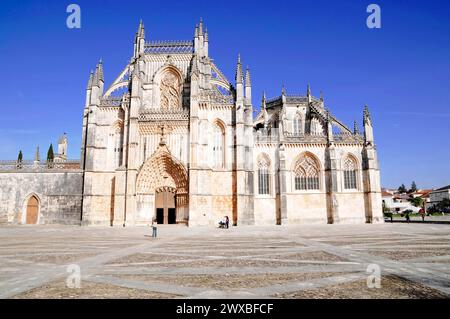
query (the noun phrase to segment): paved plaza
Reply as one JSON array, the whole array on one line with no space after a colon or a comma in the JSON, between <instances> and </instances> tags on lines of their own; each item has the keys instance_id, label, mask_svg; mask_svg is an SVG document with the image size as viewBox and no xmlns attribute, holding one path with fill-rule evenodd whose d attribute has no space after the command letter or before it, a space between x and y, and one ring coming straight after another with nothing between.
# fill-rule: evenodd
<instances>
[{"instance_id":1,"label":"paved plaza","mask_svg":"<svg viewBox=\"0 0 450 319\"><path fill-rule=\"evenodd\" d=\"M321 225L258 227L237 227L227 230L208 228L189 228L178 226L159 227L159 237L153 240L150 228L113 228L50 226L13 226L0 228L0 298L249 298L448 298L450 294L450 225L418 224L385 224L381 225ZM381 269L381 288L368 288L368 265L372 269ZM81 273L80 288L70 288L75 282L77 268Z\"/></svg>"}]
</instances>

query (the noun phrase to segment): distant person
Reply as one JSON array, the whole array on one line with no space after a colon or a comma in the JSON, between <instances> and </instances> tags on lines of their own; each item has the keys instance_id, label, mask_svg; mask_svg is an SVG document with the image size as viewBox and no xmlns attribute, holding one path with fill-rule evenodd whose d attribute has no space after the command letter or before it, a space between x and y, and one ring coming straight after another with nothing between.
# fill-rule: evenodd
<instances>
[{"instance_id":1,"label":"distant person","mask_svg":"<svg viewBox=\"0 0 450 319\"><path fill-rule=\"evenodd\" d=\"M152 223L152 237L155 238L157 237L157 224L155 220L153 218Z\"/></svg>"},{"instance_id":2,"label":"distant person","mask_svg":"<svg viewBox=\"0 0 450 319\"><path fill-rule=\"evenodd\" d=\"M422 217L422 221L425 221L425 211L422 207L422 209L420 209L419 213L421 216Z\"/></svg>"},{"instance_id":3,"label":"distant person","mask_svg":"<svg viewBox=\"0 0 450 319\"><path fill-rule=\"evenodd\" d=\"M410 217L409 213L410 215L409 211L406 211L405 214L406 219L407 223L410 223Z\"/></svg>"},{"instance_id":4,"label":"distant person","mask_svg":"<svg viewBox=\"0 0 450 319\"><path fill-rule=\"evenodd\" d=\"M229 229L229 217L227 216L225 216L225 225L226 229Z\"/></svg>"}]
</instances>

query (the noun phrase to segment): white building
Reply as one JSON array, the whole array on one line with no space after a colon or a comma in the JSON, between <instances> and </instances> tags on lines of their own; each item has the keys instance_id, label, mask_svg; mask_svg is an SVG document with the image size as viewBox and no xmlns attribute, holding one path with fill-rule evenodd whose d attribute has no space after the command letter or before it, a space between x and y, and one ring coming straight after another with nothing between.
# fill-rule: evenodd
<instances>
[{"instance_id":1,"label":"white building","mask_svg":"<svg viewBox=\"0 0 450 319\"><path fill-rule=\"evenodd\" d=\"M434 206L438 204L445 199L450 199L450 185L443 187L435 190L430 193L430 200L428 204L428 207L430 207Z\"/></svg>"}]
</instances>

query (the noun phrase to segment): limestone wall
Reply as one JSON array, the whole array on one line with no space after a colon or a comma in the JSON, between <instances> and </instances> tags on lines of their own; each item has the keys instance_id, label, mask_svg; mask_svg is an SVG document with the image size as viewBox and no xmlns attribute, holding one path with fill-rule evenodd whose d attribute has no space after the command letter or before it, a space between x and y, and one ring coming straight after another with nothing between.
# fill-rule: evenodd
<instances>
[{"instance_id":1,"label":"limestone wall","mask_svg":"<svg viewBox=\"0 0 450 319\"><path fill-rule=\"evenodd\" d=\"M287 224L313 224L317 223L322 224L327 224L327 207L326 194L323 192L311 192L295 193L287 194Z\"/></svg>"},{"instance_id":2,"label":"limestone wall","mask_svg":"<svg viewBox=\"0 0 450 319\"><path fill-rule=\"evenodd\" d=\"M60 172L52 171L47 172L8 172L0 173L0 223L6 223L23 224L26 220L26 210L28 199L33 195L37 197L39 204L39 209L38 224L63 224L80 225L81 209L82 175L81 171Z\"/></svg>"},{"instance_id":3,"label":"limestone wall","mask_svg":"<svg viewBox=\"0 0 450 319\"><path fill-rule=\"evenodd\" d=\"M254 203L254 207L255 225L277 225L277 215L278 209L277 204L276 197L269 195L259 195L255 196Z\"/></svg>"}]
</instances>

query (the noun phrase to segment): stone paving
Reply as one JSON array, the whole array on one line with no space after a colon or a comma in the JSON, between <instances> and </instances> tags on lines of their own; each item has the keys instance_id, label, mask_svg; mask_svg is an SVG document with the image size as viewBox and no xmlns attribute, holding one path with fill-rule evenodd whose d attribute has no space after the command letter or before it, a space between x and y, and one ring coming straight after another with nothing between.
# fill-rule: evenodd
<instances>
[{"instance_id":1,"label":"stone paving","mask_svg":"<svg viewBox=\"0 0 450 319\"><path fill-rule=\"evenodd\" d=\"M153 240L150 228L117 228L62 226L11 226L0 228L0 298L216 298L448 298L450 294L450 226L426 224L385 224L381 225L316 225L260 227L239 227L226 230L210 228L189 228L178 226L159 226L159 237ZM381 288L369 288L367 282L369 265L377 265L381 271ZM81 271L81 288L70 288L72 275L69 265L77 265Z\"/></svg>"}]
</instances>

